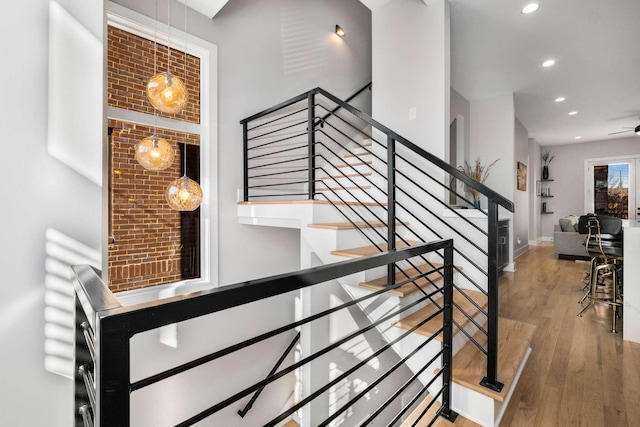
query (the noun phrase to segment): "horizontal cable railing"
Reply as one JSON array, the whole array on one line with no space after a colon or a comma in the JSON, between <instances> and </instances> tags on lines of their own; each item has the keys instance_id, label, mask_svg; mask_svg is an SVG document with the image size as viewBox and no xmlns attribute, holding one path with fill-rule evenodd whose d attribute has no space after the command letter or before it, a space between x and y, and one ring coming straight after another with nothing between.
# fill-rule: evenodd
<instances>
[{"instance_id":1,"label":"horizontal cable railing","mask_svg":"<svg viewBox=\"0 0 640 427\"><path fill-rule=\"evenodd\" d=\"M465 327L455 322L457 328L487 356L486 376L481 384L493 389L502 388L497 376L498 297L497 232L499 206L513 213L512 202L353 107L319 87L275 107L241 121L244 130L245 170L244 200L290 200L313 199L331 203L342 215L347 223L366 225L359 228L366 241L382 252L403 245L442 239L454 239L454 287L457 297L452 304L472 327ZM398 271L402 277L404 268L415 268L420 264L433 265L444 258L443 252L437 252L430 260L425 257L388 268L388 284L393 285ZM288 144L295 144L299 156L285 160L277 158L287 147L281 145L286 134ZM486 209L477 208L479 202L469 197L472 191L481 195L481 200ZM486 335L486 345L480 345L475 332ZM385 224L382 229L370 226L373 222ZM259 171L266 166L272 168L267 175Z\"/></svg>"},{"instance_id":2,"label":"horizontal cable railing","mask_svg":"<svg viewBox=\"0 0 640 427\"><path fill-rule=\"evenodd\" d=\"M96 358L92 360L86 344L82 341L76 345L76 391L77 425L114 426L130 426L132 410L167 411L166 425L189 426L204 420L218 425L213 417L231 408L236 413L243 400L268 387L287 387L279 381L312 364L330 360L340 361L339 370L324 383L316 384L310 392L278 413L261 410L262 418L252 418L251 425L275 426L309 405L323 405L328 400L336 402L317 425L368 425L375 420L386 425L392 425L427 397L427 387L436 388L436 396L443 403L436 415L451 418L455 415L450 409L453 287L453 240L444 240L410 247L372 256L267 278L126 307L119 304L94 270L85 266L74 267L76 299L76 337L95 335ZM446 279L437 288L403 307L394 308L378 319L345 331L340 336L324 337L325 342L298 360L283 359L281 367L274 369L264 379L251 383L243 382L242 365L236 363L234 371L201 370L213 362L230 357L245 360L250 366L266 356L259 350L252 350L288 332L302 331L324 322L337 322L355 306L376 298L403 285L402 281L362 297L318 309L306 317L225 345L211 353L189 360L134 381L132 340L134 336L169 325L218 313L224 316L227 311L253 303L273 305L272 299L294 292L298 293L317 288L332 292L336 280L356 273L426 256L436 251L444 252L445 260L441 269ZM359 347L371 338L371 332L390 323L400 315L427 304L434 295L444 295L444 306L409 330L384 343L375 346L355 359L345 357L345 348ZM190 401L204 393L189 386L179 386L189 374L197 369L199 378L203 377L219 392L227 391L227 396L210 403L185 419L174 419L176 411L171 405ZM391 349L406 339L414 330L429 322L435 322L435 333L417 346L411 341L404 345L414 347L402 358ZM131 403L134 395L167 383L166 400L136 398L139 408ZM425 386L418 380L419 374L439 368L439 374ZM401 369L411 358L422 367L419 372L408 374ZM442 343L425 359L424 348L437 338ZM360 385L345 396L339 393L346 381ZM359 411L369 419L363 424L361 418L349 420L350 415ZM248 335L237 325L234 331L239 338ZM156 358L157 354L140 354L137 347L139 357ZM432 272L427 272L409 279L407 283ZM371 407L372 392L378 405ZM216 335L209 335L209 341L216 343ZM180 328L189 328L189 323L181 324ZM371 369L373 363L380 368Z\"/></svg>"}]
</instances>

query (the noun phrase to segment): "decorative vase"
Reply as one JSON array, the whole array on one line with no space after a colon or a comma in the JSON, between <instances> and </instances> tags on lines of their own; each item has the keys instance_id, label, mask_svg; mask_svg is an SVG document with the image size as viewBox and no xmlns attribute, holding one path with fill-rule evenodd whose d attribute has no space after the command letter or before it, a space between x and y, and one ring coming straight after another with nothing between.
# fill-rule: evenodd
<instances>
[{"instance_id":1,"label":"decorative vase","mask_svg":"<svg viewBox=\"0 0 640 427\"><path fill-rule=\"evenodd\" d=\"M543 168L542 175L542 179L544 179L545 180L549 178L549 170L547 165L544 165Z\"/></svg>"}]
</instances>

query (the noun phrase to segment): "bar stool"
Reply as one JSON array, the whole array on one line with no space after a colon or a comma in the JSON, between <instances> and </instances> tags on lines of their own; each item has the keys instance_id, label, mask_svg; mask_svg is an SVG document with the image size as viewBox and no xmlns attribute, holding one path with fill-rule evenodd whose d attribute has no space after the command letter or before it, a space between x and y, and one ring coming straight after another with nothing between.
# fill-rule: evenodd
<instances>
[{"instance_id":1,"label":"bar stool","mask_svg":"<svg viewBox=\"0 0 640 427\"><path fill-rule=\"evenodd\" d=\"M588 298L589 302L577 315L581 317L585 311L596 303L603 303L611 306L613 311L612 332L618 332L616 327L619 308L622 304L622 274L623 258L622 235L622 222L620 218L599 215L586 218L587 237L585 243L586 250L591 259L588 288L580 303Z\"/></svg>"}]
</instances>

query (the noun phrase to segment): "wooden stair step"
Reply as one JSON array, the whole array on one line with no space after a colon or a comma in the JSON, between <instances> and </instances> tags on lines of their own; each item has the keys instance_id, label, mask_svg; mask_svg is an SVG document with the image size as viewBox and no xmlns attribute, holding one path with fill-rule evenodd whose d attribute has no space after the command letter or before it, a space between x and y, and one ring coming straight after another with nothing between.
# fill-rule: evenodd
<instances>
[{"instance_id":1,"label":"wooden stair step","mask_svg":"<svg viewBox=\"0 0 640 427\"><path fill-rule=\"evenodd\" d=\"M372 161L367 161L365 162L360 162L349 164L342 164L335 167L339 169L341 168L344 168L352 166L353 167L359 166L370 165L372 164Z\"/></svg>"},{"instance_id":2,"label":"wooden stair step","mask_svg":"<svg viewBox=\"0 0 640 427\"><path fill-rule=\"evenodd\" d=\"M416 278L415 282L410 282L388 292L390 294L403 297L412 293L418 290L416 284L421 287L427 287L433 282L437 282L442 280L442 273L433 270L442 266L442 264L436 263L429 264L425 263L412 268L406 269L402 271L398 271L395 276L396 283L407 281L407 275L410 278ZM385 287L388 283L387 276L383 276L373 280L359 283L359 286L374 290L379 290ZM426 273L426 277L417 277Z\"/></svg>"},{"instance_id":3,"label":"wooden stair step","mask_svg":"<svg viewBox=\"0 0 640 427\"><path fill-rule=\"evenodd\" d=\"M450 426L473 427L480 427L480 425L459 415L453 423L442 417L438 417L432 425L438 427ZM429 393L425 398L414 410L409 416L401 425L401 427L411 427L421 414L433 399L433 398ZM416 427L426 427L436 415L437 412L441 406L441 402L435 401L434 403L416 425Z\"/></svg>"},{"instance_id":4,"label":"wooden stair step","mask_svg":"<svg viewBox=\"0 0 640 427\"><path fill-rule=\"evenodd\" d=\"M500 317L498 323L498 380L505 385L500 393L479 385L486 372L486 356L470 341L455 354L453 361L452 377L453 381L475 391L488 396L499 402L503 402L510 388L530 344L531 339L536 329L535 325ZM478 343L486 347L487 337L479 331L474 336Z\"/></svg>"},{"instance_id":5,"label":"wooden stair step","mask_svg":"<svg viewBox=\"0 0 640 427\"><path fill-rule=\"evenodd\" d=\"M300 427L300 425L294 420L290 420L281 427Z\"/></svg>"},{"instance_id":6,"label":"wooden stair step","mask_svg":"<svg viewBox=\"0 0 640 427\"><path fill-rule=\"evenodd\" d=\"M372 221L368 223L364 222L353 222L355 223L347 222L321 223L309 224L308 223L308 227L315 228L337 230L357 229L364 228L375 228L386 227L386 223L379 221ZM405 225L408 223L397 223L397 226Z\"/></svg>"},{"instance_id":7,"label":"wooden stair step","mask_svg":"<svg viewBox=\"0 0 640 427\"><path fill-rule=\"evenodd\" d=\"M412 328L439 310L434 303L425 306L417 311L395 323L394 325L403 329L408 330ZM433 335L442 327L444 314L440 313L431 320L424 324L413 332L429 337ZM469 300L457 291L454 290L454 302L465 312L473 317L479 312L476 306L472 304ZM482 292L465 289L465 293L484 309L487 307L487 298ZM460 310L454 307L453 312L453 318L462 328L471 322ZM444 304L444 298L442 297L436 301L441 308ZM441 333L436 339L442 340Z\"/></svg>"},{"instance_id":8,"label":"wooden stair step","mask_svg":"<svg viewBox=\"0 0 640 427\"><path fill-rule=\"evenodd\" d=\"M370 155L371 153L365 151L361 153L356 153L354 154L348 153L344 155L343 154L343 158L348 158L358 156ZM363 144L360 146L354 147L354 150L360 150L364 148L371 148L373 144L369 143L367 144Z\"/></svg>"},{"instance_id":9,"label":"wooden stair step","mask_svg":"<svg viewBox=\"0 0 640 427\"><path fill-rule=\"evenodd\" d=\"M366 206L386 206L386 203L369 202L365 202L347 201L348 202L336 201L330 202L326 200L307 200L268 200L248 201L244 201L238 202L238 205L258 205L281 204L333 204L337 205Z\"/></svg>"},{"instance_id":10,"label":"wooden stair step","mask_svg":"<svg viewBox=\"0 0 640 427\"><path fill-rule=\"evenodd\" d=\"M359 190L367 190L371 189L371 186L367 185L366 186L362 186L360 187L356 186L344 187L328 187L316 189L316 191L320 192L325 191L343 191L348 190L346 191Z\"/></svg>"},{"instance_id":11,"label":"wooden stair step","mask_svg":"<svg viewBox=\"0 0 640 427\"><path fill-rule=\"evenodd\" d=\"M387 252L388 248L387 243L382 243L379 250L377 246L366 246L355 248L331 251L332 255L347 257L352 258L357 258L367 256L375 255L383 252ZM399 249L419 244L421 242L410 241L406 244L400 241L396 243L396 248Z\"/></svg>"},{"instance_id":12,"label":"wooden stair step","mask_svg":"<svg viewBox=\"0 0 640 427\"><path fill-rule=\"evenodd\" d=\"M346 177L350 178L367 176L371 176L373 172L361 172L363 173L344 174L327 176L323 176L320 180L325 180L333 178L334 179L346 178Z\"/></svg>"}]
</instances>

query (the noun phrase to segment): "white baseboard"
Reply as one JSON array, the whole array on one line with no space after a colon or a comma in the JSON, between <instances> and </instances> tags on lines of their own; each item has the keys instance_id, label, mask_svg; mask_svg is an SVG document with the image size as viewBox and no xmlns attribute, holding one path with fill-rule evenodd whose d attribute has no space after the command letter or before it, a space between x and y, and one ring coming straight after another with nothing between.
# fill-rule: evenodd
<instances>
[{"instance_id":1,"label":"white baseboard","mask_svg":"<svg viewBox=\"0 0 640 427\"><path fill-rule=\"evenodd\" d=\"M510 263L504 267L503 271L508 272L515 272L516 270L515 265L516 267L516 263L514 262L512 263Z\"/></svg>"},{"instance_id":2,"label":"white baseboard","mask_svg":"<svg viewBox=\"0 0 640 427\"><path fill-rule=\"evenodd\" d=\"M553 242L553 237L551 236L542 236L540 239L541 242Z\"/></svg>"}]
</instances>

